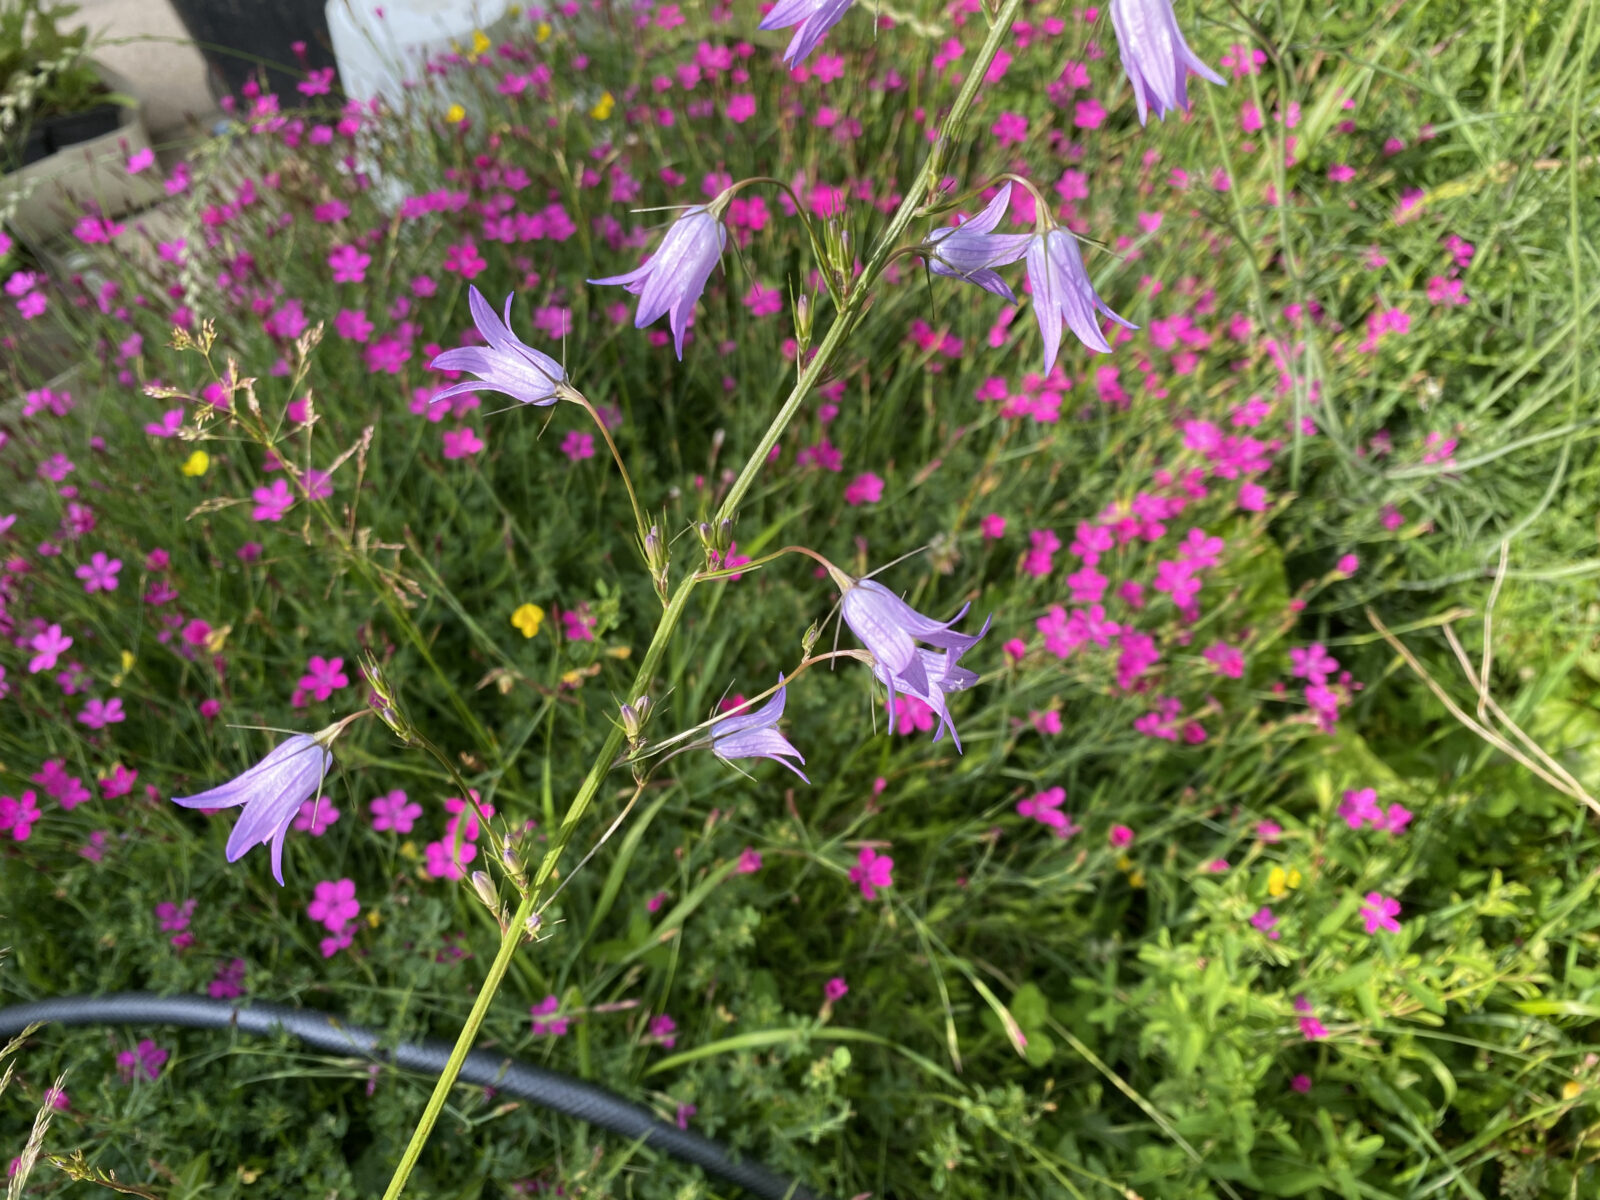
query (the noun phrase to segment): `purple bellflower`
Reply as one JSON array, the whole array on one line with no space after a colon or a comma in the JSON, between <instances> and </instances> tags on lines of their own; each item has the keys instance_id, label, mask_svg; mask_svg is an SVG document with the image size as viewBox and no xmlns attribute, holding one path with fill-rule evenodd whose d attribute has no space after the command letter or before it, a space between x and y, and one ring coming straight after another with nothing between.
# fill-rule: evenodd
<instances>
[{"instance_id":1,"label":"purple bellflower","mask_svg":"<svg viewBox=\"0 0 1600 1200\"><path fill-rule=\"evenodd\" d=\"M955 734L944 699L946 694L963 689L976 681L976 675L957 665L957 660L989 631L989 618L976 636L954 632L950 628L964 617L971 605L964 605L950 621L939 622L918 612L884 586L871 580L852 580L840 573L833 575L843 592L842 607L843 619L874 657L874 674L886 685L893 729L893 701L898 691L926 702L940 718L936 742L947 726ZM939 655L915 645L920 641L945 652Z\"/></svg>"},{"instance_id":2,"label":"purple bellflower","mask_svg":"<svg viewBox=\"0 0 1600 1200\"><path fill-rule=\"evenodd\" d=\"M993 230L1009 208L1012 184L1008 182L979 215L958 226L940 228L929 235L926 244L928 266L933 273L970 282L1015 304L1016 298L1011 289L992 268L1015 262L1024 256L1030 243L1029 235L1018 234L994 234Z\"/></svg>"},{"instance_id":3,"label":"purple bellflower","mask_svg":"<svg viewBox=\"0 0 1600 1200\"><path fill-rule=\"evenodd\" d=\"M799 26L784 54L784 61L792 68L807 57L832 27L839 22L852 4L854 0L779 0L758 25L762 31L773 31L793 26Z\"/></svg>"},{"instance_id":4,"label":"purple bellflower","mask_svg":"<svg viewBox=\"0 0 1600 1200\"><path fill-rule=\"evenodd\" d=\"M1224 79L1199 59L1187 45L1174 13L1172 0L1110 0L1111 15L1124 69L1132 87L1141 125L1145 125L1150 111L1160 120L1168 110L1188 110L1187 77L1190 71L1215 84L1224 84Z\"/></svg>"},{"instance_id":5,"label":"purple bellflower","mask_svg":"<svg viewBox=\"0 0 1600 1200\"><path fill-rule=\"evenodd\" d=\"M469 306L476 328L489 344L485 347L471 346L446 350L435 358L430 365L441 370L470 372L480 378L454 384L436 393L429 402L435 403L462 393L481 391L501 392L525 404L545 406L555 403L566 387L566 372L555 360L523 343L509 331L509 318L512 296L506 298L504 320L497 316L477 288L469 285Z\"/></svg>"},{"instance_id":6,"label":"purple bellflower","mask_svg":"<svg viewBox=\"0 0 1600 1200\"><path fill-rule=\"evenodd\" d=\"M1087 346L1104 354L1111 351L1096 319L1096 313L1102 313L1125 328L1138 328L1110 309L1096 293L1085 268L1077 241L1072 234L1060 228L1051 228L1028 238L1026 261L1035 313L1044 343L1044 374L1049 375L1057 358L1063 322Z\"/></svg>"},{"instance_id":7,"label":"purple bellflower","mask_svg":"<svg viewBox=\"0 0 1600 1200\"><path fill-rule=\"evenodd\" d=\"M809 779L786 758L791 756L803 764L804 760L798 750L777 730L776 726L784 711L786 694L781 673L778 689L771 699L759 709L743 711L714 722L710 731L712 753L726 762L736 758L768 758L787 767L809 784Z\"/></svg>"},{"instance_id":8,"label":"purple bellflower","mask_svg":"<svg viewBox=\"0 0 1600 1200\"><path fill-rule=\"evenodd\" d=\"M709 206L700 205L689 208L668 230L656 252L640 267L623 275L587 280L594 285L621 285L639 298L634 327L644 328L668 313L678 359L682 360L684 335L692 319L693 308L726 244L727 234L721 221L719 201Z\"/></svg>"},{"instance_id":9,"label":"purple bellflower","mask_svg":"<svg viewBox=\"0 0 1600 1200\"><path fill-rule=\"evenodd\" d=\"M173 802L183 807L214 809L245 806L226 844L226 861L234 863L256 845L271 842L272 873L282 887L282 853L286 834L302 803L318 793L334 758L319 737L298 733L280 744L263 759L232 780L207 791L188 797L172 797Z\"/></svg>"}]
</instances>

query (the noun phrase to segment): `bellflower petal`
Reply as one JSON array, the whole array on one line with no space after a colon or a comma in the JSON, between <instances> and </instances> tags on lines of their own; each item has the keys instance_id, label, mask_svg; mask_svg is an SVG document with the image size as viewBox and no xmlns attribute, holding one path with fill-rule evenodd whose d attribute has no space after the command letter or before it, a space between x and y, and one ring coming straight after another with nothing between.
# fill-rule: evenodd
<instances>
[{"instance_id":1,"label":"bellflower petal","mask_svg":"<svg viewBox=\"0 0 1600 1200\"><path fill-rule=\"evenodd\" d=\"M1187 78L1190 71L1217 85L1225 81L1194 54L1185 41L1170 0L1111 0L1111 15L1125 73L1132 87L1140 121L1144 126L1151 111L1161 120L1167 111L1188 109Z\"/></svg>"},{"instance_id":2,"label":"bellflower petal","mask_svg":"<svg viewBox=\"0 0 1600 1200\"><path fill-rule=\"evenodd\" d=\"M477 331L489 342L487 347L470 346L446 350L432 360L431 366L438 370L468 372L481 378L454 384L434 394L431 404L459 394L476 391L500 392L526 404L544 406L556 403L559 388L566 383L566 372L555 360L520 341L508 330L512 296L506 298L504 320L496 314L476 287L469 285L469 305Z\"/></svg>"},{"instance_id":3,"label":"bellflower petal","mask_svg":"<svg viewBox=\"0 0 1600 1200\"><path fill-rule=\"evenodd\" d=\"M931 233L926 241L929 268L933 273L970 282L1015 303L1015 297L1008 285L993 271L992 267L1013 263L1024 256L1031 240L1028 235L993 234L993 230L1009 207L1012 184L1007 182L982 213L958 226L940 228Z\"/></svg>"},{"instance_id":4,"label":"bellflower petal","mask_svg":"<svg viewBox=\"0 0 1600 1200\"><path fill-rule=\"evenodd\" d=\"M787 767L809 784L809 779L787 759L791 757L804 764L804 756L775 728L785 708L786 693L780 673L778 690L761 709L744 711L717 721L710 727L712 753L725 761L741 758L768 758Z\"/></svg>"},{"instance_id":5,"label":"bellflower petal","mask_svg":"<svg viewBox=\"0 0 1600 1200\"><path fill-rule=\"evenodd\" d=\"M1044 373L1049 374L1057 358L1063 321L1086 346L1103 353L1110 352L1110 346L1100 328L1095 314L1101 313L1128 329L1138 328L1108 308L1096 293L1085 269L1076 239L1064 229L1055 228L1029 238L1026 260L1035 313L1044 343Z\"/></svg>"},{"instance_id":6,"label":"bellflower petal","mask_svg":"<svg viewBox=\"0 0 1600 1200\"><path fill-rule=\"evenodd\" d=\"M794 26L798 27L783 56L785 62L792 68L807 57L831 28L839 22L854 0L779 0L757 27L764 31L773 31Z\"/></svg>"},{"instance_id":7,"label":"bellflower petal","mask_svg":"<svg viewBox=\"0 0 1600 1200\"><path fill-rule=\"evenodd\" d=\"M690 208L668 229L654 255L633 271L621 275L587 280L595 285L619 285L639 297L634 326L641 329L669 313L677 356L681 362L684 336L692 318L693 309L726 245L727 233L720 220L704 205Z\"/></svg>"},{"instance_id":8,"label":"bellflower petal","mask_svg":"<svg viewBox=\"0 0 1600 1200\"><path fill-rule=\"evenodd\" d=\"M174 803L184 807L216 809L243 805L243 810L227 842L226 861L234 863L254 846L270 842L273 873L281 887L284 883L281 864L283 844L289 827L302 803L318 793L334 756L311 735L299 734L288 738L259 762L229 782L189 797L171 797Z\"/></svg>"},{"instance_id":9,"label":"bellflower petal","mask_svg":"<svg viewBox=\"0 0 1600 1200\"><path fill-rule=\"evenodd\" d=\"M928 704L941 720L935 742L947 727L955 734L944 700L945 695L971 685L978 676L956 664L960 657L987 633L991 622L987 619L977 635L961 634L949 628L964 617L971 605L964 605L952 619L942 623L917 612L887 589L871 580L862 580L846 587L841 607L845 622L873 655L875 674L887 687L891 733L894 727L893 701L897 692L912 696ZM945 652L941 655L917 646L918 640Z\"/></svg>"}]
</instances>

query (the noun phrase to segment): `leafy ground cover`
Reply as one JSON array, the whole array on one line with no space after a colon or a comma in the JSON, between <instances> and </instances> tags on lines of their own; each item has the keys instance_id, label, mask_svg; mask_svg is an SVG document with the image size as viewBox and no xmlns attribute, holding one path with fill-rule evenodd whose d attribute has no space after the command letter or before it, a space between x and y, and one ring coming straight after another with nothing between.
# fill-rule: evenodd
<instances>
[{"instance_id":1,"label":"leafy ground cover","mask_svg":"<svg viewBox=\"0 0 1600 1200\"><path fill-rule=\"evenodd\" d=\"M1000 37L962 131L943 122L992 28L976 2L848 16L792 71L751 6L608 6L530 14L437 66L438 97L399 117L347 107L313 74L306 109L242 96L234 131L170 173L180 233L85 216L69 268L49 276L11 249L7 335L64 327L81 350L47 370L7 357L15 399L0 411L0 715L0 987L8 999L132 988L302 1003L406 1036L455 1036L487 974L519 881L570 835L551 900L488 1010L479 1041L613 1088L835 1196L1571 1196L1595 1189L1597 683L1594 411L1596 15L1593 6L1199 7L1182 18L1220 87L1191 78L1192 111L1140 125L1105 12L1026 4ZM428 1097L428 1081L280 1045L169 1031L41 1031L16 1053L0 1131L17 1154L45 1109L44 1161L17 1171L42 1196L102 1171L164 1195L379 1194ZM796 379L939 135L945 207L909 227L905 247L1012 186L1003 231L1027 233L1042 207L1078 236L1099 296L1136 329L1105 322L1106 356L1068 339L1048 370L1022 264L1001 269L1017 305L899 256L723 532L714 519ZM417 1195L727 1196L693 1169L488 1091L456 1088L411 1180ZM831 621L835 581L800 546L944 619L966 604L976 684L949 699L952 728L911 695L886 702ZM368 719L344 729L324 788L287 833L279 886L265 850L224 860L232 819L171 804L232 778L285 740L370 711L366 659L434 757ZM585 281L632 271L683 208L758 176L725 206L728 244L678 355L666 324L636 332L632 297ZM450 395L437 355L475 342L468 289L479 288L594 404L531 408L491 392ZM669 750L671 737L776 684L802 768ZM591 764L617 731L646 647L661 650L633 754L574 815ZM685 575L711 569L662 648L651 632ZM648 568L609 436L662 543Z\"/></svg>"}]
</instances>

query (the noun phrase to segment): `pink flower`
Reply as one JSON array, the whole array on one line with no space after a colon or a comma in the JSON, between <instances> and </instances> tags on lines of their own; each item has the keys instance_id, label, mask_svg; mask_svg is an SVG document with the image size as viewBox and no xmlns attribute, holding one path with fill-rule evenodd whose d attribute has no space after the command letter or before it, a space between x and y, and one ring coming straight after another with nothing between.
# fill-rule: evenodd
<instances>
[{"instance_id":1,"label":"pink flower","mask_svg":"<svg viewBox=\"0 0 1600 1200\"><path fill-rule=\"evenodd\" d=\"M37 804L37 794L32 790L24 790L19 798L0 795L0 833L10 833L13 840L19 842L28 840L32 826L42 817Z\"/></svg>"},{"instance_id":2,"label":"pink flower","mask_svg":"<svg viewBox=\"0 0 1600 1200\"><path fill-rule=\"evenodd\" d=\"M118 798L129 793L138 777L138 772L119 763L114 765L110 772L99 784L102 797L108 799Z\"/></svg>"},{"instance_id":3,"label":"pink flower","mask_svg":"<svg viewBox=\"0 0 1600 1200\"><path fill-rule=\"evenodd\" d=\"M315 884L314 898L307 907L307 915L311 920L320 922L334 935L342 933L347 925L359 915L362 906L355 897L356 887L352 879L345 878L335 881L322 881Z\"/></svg>"},{"instance_id":4,"label":"pink flower","mask_svg":"<svg viewBox=\"0 0 1600 1200\"><path fill-rule=\"evenodd\" d=\"M1202 658L1211 664L1218 674L1231 678L1238 679L1243 677L1245 661L1241 652L1236 648L1222 642L1217 642L1208 647L1202 654Z\"/></svg>"},{"instance_id":5,"label":"pink flower","mask_svg":"<svg viewBox=\"0 0 1600 1200\"><path fill-rule=\"evenodd\" d=\"M443 446L443 457L447 460L457 460L477 454L484 449L485 444L471 427L462 427L462 429L445 431L442 436Z\"/></svg>"},{"instance_id":6,"label":"pink flower","mask_svg":"<svg viewBox=\"0 0 1600 1200\"><path fill-rule=\"evenodd\" d=\"M876 503L881 499L884 483L883 479L872 473L863 473L855 478L845 489L844 498L847 504L853 507L866 503Z\"/></svg>"},{"instance_id":7,"label":"pink flower","mask_svg":"<svg viewBox=\"0 0 1600 1200\"><path fill-rule=\"evenodd\" d=\"M1291 648L1289 652L1292 674L1296 677L1306 678L1311 684L1324 684L1330 673L1338 670L1339 664L1320 643L1314 643L1304 648Z\"/></svg>"},{"instance_id":8,"label":"pink flower","mask_svg":"<svg viewBox=\"0 0 1600 1200\"><path fill-rule=\"evenodd\" d=\"M571 430L565 435L561 447L562 452L574 463L595 456L595 444L593 435L585 431Z\"/></svg>"},{"instance_id":9,"label":"pink flower","mask_svg":"<svg viewBox=\"0 0 1600 1200\"><path fill-rule=\"evenodd\" d=\"M310 836L319 837L334 823L339 819L340 812L327 797L303 800L291 825L297 831L309 833Z\"/></svg>"},{"instance_id":10,"label":"pink flower","mask_svg":"<svg viewBox=\"0 0 1600 1200\"><path fill-rule=\"evenodd\" d=\"M36 674L53 669L60 655L74 643L72 638L64 636L60 624L50 624L44 632L35 635L25 644L36 653L28 663L29 674Z\"/></svg>"},{"instance_id":11,"label":"pink flower","mask_svg":"<svg viewBox=\"0 0 1600 1200\"><path fill-rule=\"evenodd\" d=\"M1355 574L1360 565L1359 558L1353 554L1348 554L1341 557L1336 564L1336 570L1341 574L1348 577Z\"/></svg>"},{"instance_id":12,"label":"pink flower","mask_svg":"<svg viewBox=\"0 0 1600 1200\"><path fill-rule=\"evenodd\" d=\"M1125 848L1133 842L1135 834L1131 828L1122 824L1114 824L1109 833L1109 844L1115 848Z\"/></svg>"},{"instance_id":13,"label":"pink flower","mask_svg":"<svg viewBox=\"0 0 1600 1200\"><path fill-rule=\"evenodd\" d=\"M551 993L540 1003L530 1007L531 1023L531 1033L536 1036L563 1036L568 1033L571 1021L569 1017L552 1016L559 1011L560 1005L558 998ZM546 1022L537 1018L546 1016L552 1018Z\"/></svg>"},{"instance_id":14,"label":"pink flower","mask_svg":"<svg viewBox=\"0 0 1600 1200\"><path fill-rule=\"evenodd\" d=\"M1290 1082L1290 1086L1295 1092L1303 1094L1307 1093L1311 1090L1312 1084L1312 1079L1307 1075L1302 1073L1294 1075Z\"/></svg>"},{"instance_id":15,"label":"pink flower","mask_svg":"<svg viewBox=\"0 0 1600 1200\"><path fill-rule=\"evenodd\" d=\"M757 108L755 97L749 94L739 94L729 97L725 110L725 114L730 121L741 125L756 114Z\"/></svg>"},{"instance_id":16,"label":"pink flower","mask_svg":"<svg viewBox=\"0 0 1600 1200\"><path fill-rule=\"evenodd\" d=\"M453 847L454 838L447 841L442 840L428 843L425 849L425 870L431 878L461 879L466 876L465 866L474 860L478 848L473 842L463 840L457 848Z\"/></svg>"},{"instance_id":17,"label":"pink flower","mask_svg":"<svg viewBox=\"0 0 1600 1200\"><path fill-rule=\"evenodd\" d=\"M1398 932L1400 927L1396 917L1401 913L1401 904L1395 899L1387 897L1377 892L1367 893L1361 908L1361 915L1365 923L1367 934L1373 934L1380 931L1389 932Z\"/></svg>"},{"instance_id":18,"label":"pink flower","mask_svg":"<svg viewBox=\"0 0 1600 1200\"><path fill-rule=\"evenodd\" d=\"M404 790L396 789L374 799L370 805L375 831L391 831L398 834L408 834L413 830L415 820L422 814L422 806L415 802L409 802Z\"/></svg>"},{"instance_id":19,"label":"pink flower","mask_svg":"<svg viewBox=\"0 0 1600 1200\"><path fill-rule=\"evenodd\" d=\"M1080 831L1080 827L1075 824L1070 816L1059 810L1065 799L1064 788L1057 786L1038 793L1030 798L1020 801L1017 805L1017 811L1021 816L1032 819L1050 828L1056 838L1065 840Z\"/></svg>"},{"instance_id":20,"label":"pink flower","mask_svg":"<svg viewBox=\"0 0 1600 1200\"><path fill-rule=\"evenodd\" d=\"M371 256L351 246L341 246L328 256L327 262L332 271L332 278L334 283L360 283L364 281L366 269L372 261Z\"/></svg>"},{"instance_id":21,"label":"pink flower","mask_svg":"<svg viewBox=\"0 0 1600 1200\"><path fill-rule=\"evenodd\" d=\"M667 1014L661 1014L651 1019L649 1026L649 1036L665 1048L670 1049L674 1047L676 1040L675 1035L677 1028L676 1022Z\"/></svg>"},{"instance_id":22,"label":"pink flower","mask_svg":"<svg viewBox=\"0 0 1600 1200\"><path fill-rule=\"evenodd\" d=\"M128 174L137 174L147 169L155 163L155 157L153 151L150 147L144 147L129 156L126 163L126 169Z\"/></svg>"},{"instance_id":23,"label":"pink flower","mask_svg":"<svg viewBox=\"0 0 1600 1200\"><path fill-rule=\"evenodd\" d=\"M763 864L762 855L750 847L746 847L740 854L735 867L735 873L742 874L750 874L759 870Z\"/></svg>"},{"instance_id":24,"label":"pink flower","mask_svg":"<svg viewBox=\"0 0 1600 1200\"><path fill-rule=\"evenodd\" d=\"M287 482L281 478L273 481L272 487L259 487L252 490L252 499L256 502L251 514L254 520L275 522L282 519L294 503L294 497Z\"/></svg>"},{"instance_id":25,"label":"pink flower","mask_svg":"<svg viewBox=\"0 0 1600 1200\"><path fill-rule=\"evenodd\" d=\"M131 1083L139 1076L151 1081L159 1077L161 1069L169 1057L169 1052L148 1039L142 1039L134 1049L120 1052L117 1057L118 1069L124 1083Z\"/></svg>"},{"instance_id":26,"label":"pink flower","mask_svg":"<svg viewBox=\"0 0 1600 1200\"><path fill-rule=\"evenodd\" d=\"M118 573L123 565L121 559L109 558L104 552L95 552L89 563L81 565L75 569L75 576L83 581L84 592L92 594L97 591L115 591L118 583Z\"/></svg>"},{"instance_id":27,"label":"pink flower","mask_svg":"<svg viewBox=\"0 0 1600 1200\"><path fill-rule=\"evenodd\" d=\"M1377 803L1376 790L1370 787L1357 790L1346 790L1337 811L1351 829L1360 830L1367 821L1377 824L1385 820L1382 809Z\"/></svg>"},{"instance_id":28,"label":"pink flower","mask_svg":"<svg viewBox=\"0 0 1600 1200\"><path fill-rule=\"evenodd\" d=\"M1252 916L1250 924L1259 931L1264 933L1272 940L1278 940L1282 932L1276 929L1277 919L1269 906L1263 906Z\"/></svg>"},{"instance_id":29,"label":"pink flower","mask_svg":"<svg viewBox=\"0 0 1600 1200\"><path fill-rule=\"evenodd\" d=\"M306 672L298 681L298 687L312 694L317 701L324 701L331 697L333 691L349 686L349 678L343 671L343 657L328 659L315 655L308 660Z\"/></svg>"},{"instance_id":30,"label":"pink flower","mask_svg":"<svg viewBox=\"0 0 1600 1200\"><path fill-rule=\"evenodd\" d=\"M114 697L108 701L102 701L97 698L91 698L77 715L77 720L92 729L100 729L109 724L119 723L125 720L121 698Z\"/></svg>"},{"instance_id":31,"label":"pink flower","mask_svg":"<svg viewBox=\"0 0 1600 1200\"><path fill-rule=\"evenodd\" d=\"M1392 835L1400 835L1413 818L1413 814L1401 804L1395 803L1389 806L1386 812L1381 812L1371 818L1373 829L1386 831Z\"/></svg>"},{"instance_id":32,"label":"pink flower","mask_svg":"<svg viewBox=\"0 0 1600 1200\"><path fill-rule=\"evenodd\" d=\"M876 889L885 889L892 885L892 870L895 863L891 857L880 855L871 846L862 846L859 851L857 865L849 869L848 877L850 881L859 885L863 897L869 900L876 899Z\"/></svg>"},{"instance_id":33,"label":"pink flower","mask_svg":"<svg viewBox=\"0 0 1600 1200\"><path fill-rule=\"evenodd\" d=\"M980 526L983 538L991 540L998 540L1004 536L1006 524L1006 518L996 513L989 513L982 520Z\"/></svg>"},{"instance_id":34,"label":"pink flower","mask_svg":"<svg viewBox=\"0 0 1600 1200\"><path fill-rule=\"evenodd\" d=\"M824 986L824 993L825 1001L830 1004L835 1003L844 997L851 990L843 977L835 976L827 980Z\"/></svg>"}]
</instances>

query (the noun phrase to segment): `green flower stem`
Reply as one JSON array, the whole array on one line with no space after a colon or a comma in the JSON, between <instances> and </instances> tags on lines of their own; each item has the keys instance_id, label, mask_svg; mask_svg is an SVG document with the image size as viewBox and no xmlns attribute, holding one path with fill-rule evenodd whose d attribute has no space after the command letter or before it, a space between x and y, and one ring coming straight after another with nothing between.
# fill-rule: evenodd
<instances>
[{"instance_id":1,"label":"green flower stem","mask_svg":"<svg viewBox=\"0 0 1600 1200\"><path fill-rule=\"evenodd\" d=\"M524 926L534 907L532 897L523 898L504 931L499 949L442 1073L385 1192L382 1200L396 1200L400 1196L476 1037L490 1005L509 967L515 951L524 934Z\"/></svg>"},{"instance_id":2,"label":"green flower stem","mask_svg":"<svg viewBox=\"0 0 1600 1200\"><path fill-rule=\"evenodd\" d=\"M803 368L790 395L769 426L723 501L714 524L732 516L796 412L832 362L838 349L863 316L871 287L892 257L897 242L917 214L928 186L935 178L942 161L941 147L958 135L981 82L1021 6L1022 0L1005 1L949 114L945 127L878 243L863 272L811 361ZM554 874L561 855L617 758L625 736L620 724L614 724L562 820L530 886L506 930L496 958L382 1200L398 1200L444 1104L524 932L522 928ZM699 578L693 571L681 579L661 617L628 695L634 698L646 694Z\"/></svg>"}]
</instances>

